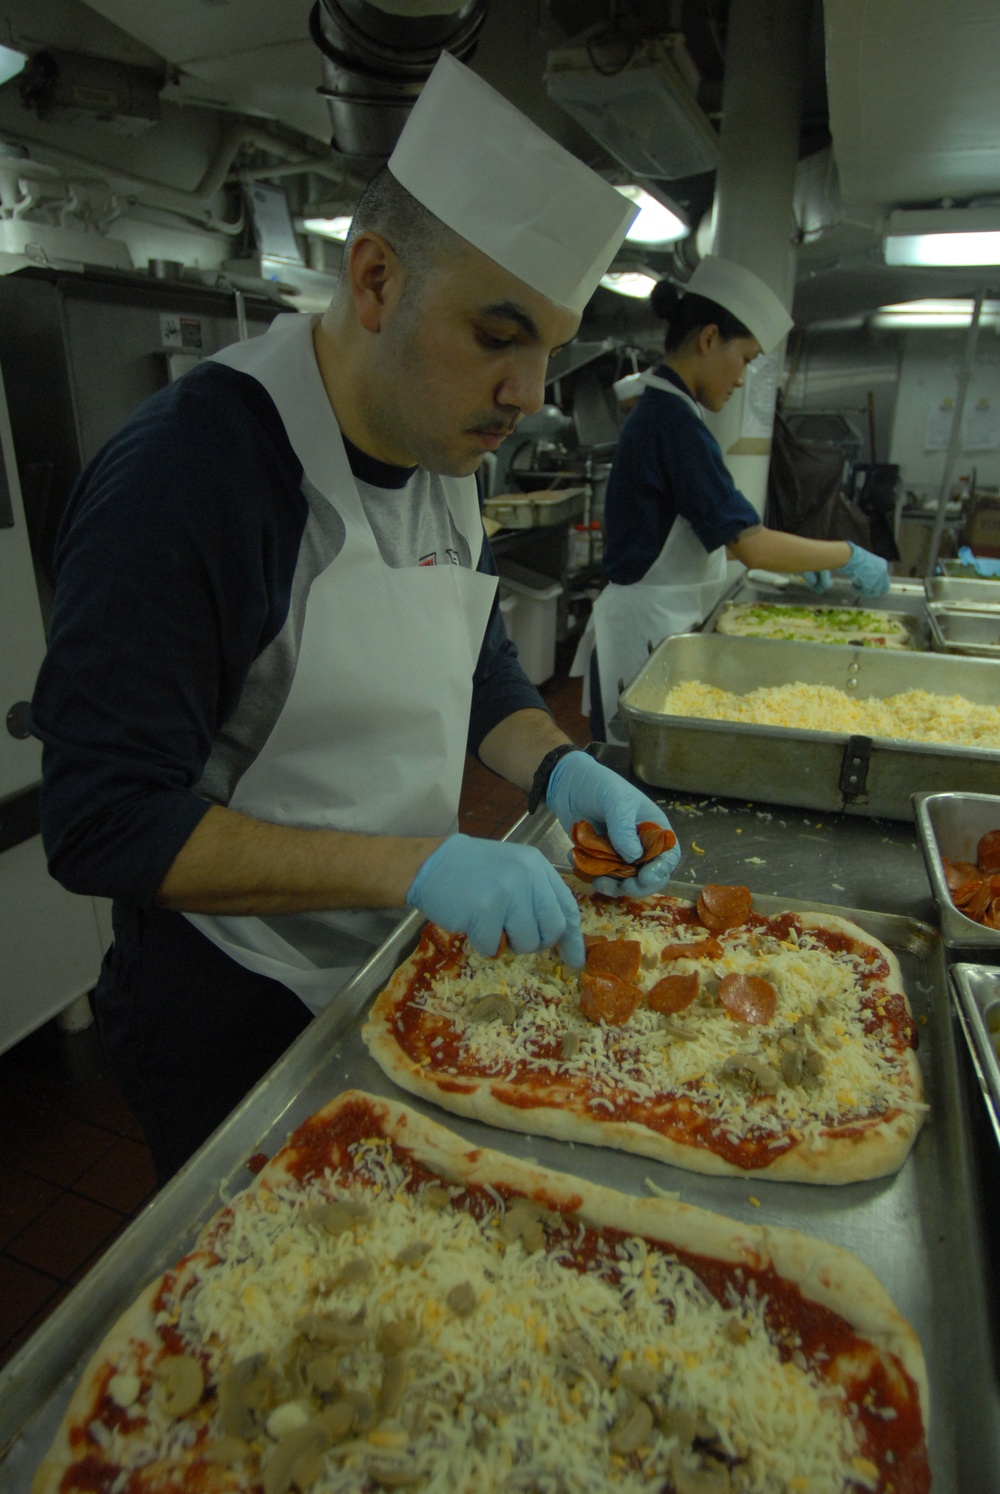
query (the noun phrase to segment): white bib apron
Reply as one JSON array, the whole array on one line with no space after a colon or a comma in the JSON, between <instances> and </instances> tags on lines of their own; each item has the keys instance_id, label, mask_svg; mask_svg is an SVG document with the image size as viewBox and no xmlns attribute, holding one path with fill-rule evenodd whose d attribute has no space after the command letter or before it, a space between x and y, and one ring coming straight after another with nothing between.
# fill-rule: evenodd
<instances>
[{"instance_id":1,"label":"white bib apron","mask_svg":"<svg viewBox=\"0 0 1000 1494\"><path fill-rule=\"evenodd\" d=\"M312 351L313 317L295 313L278 317L265 335L223 350L216 359L255 377L270 393L308 480L335 506L347 529L343 549L311 585L294 679L287 700L262 750L235 787L230 808L271 823L385 835L444 836L456 829L475 667L497 586L496 578L454 564L390 568L378 551ZM192 923L241 965L288 985L314 1012L320 1010L399 920L400 909L356 909L272 917L187 914ZM453 520L470 544L473 566L478 562L483 534L475 480L444 479Z\"/></svg>"},{"instance_id":2,"label":"white bib apron","mask_svg":"<svg viewBox=\"0 0 1000 1494\"><path fill-rule=\"evenodd\" d=\"M615 739L611 723L618 710L619 680L627 685L647 661L649 644L655 645L668 635L688 631L703 620L717 587L726 577L726 547L707 552L689 522L679 514L674 520L661 550L641 581L627 585L608 582L596 600L573 662L572 675L583 674L582 710L586 715L590 708L589 678L591 654L597 648L603 713L608 739ZM648 372L641 375L643 382L686 401L703 420L703 413L694 399L668 381Z\"/></svg>"}]
</instances>

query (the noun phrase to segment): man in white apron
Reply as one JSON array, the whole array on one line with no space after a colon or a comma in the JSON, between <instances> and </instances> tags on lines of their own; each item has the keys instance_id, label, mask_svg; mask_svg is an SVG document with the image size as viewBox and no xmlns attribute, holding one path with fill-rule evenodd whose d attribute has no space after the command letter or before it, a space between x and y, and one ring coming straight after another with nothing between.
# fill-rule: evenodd
<instances>
[{"instance_id":1,"label":"man in white apron","mask_svg":"<svg viewBox=\"0 0 1000 1494\"><path fill-rule=\"evenodd\" d=\"M652 308L668 320L664 363L638 376L645 390L624 424L605 494L603 570L608 582L598 597L571 671L584 676L583 711L590 712L594 737L614 736L620 682L628 683L646 662L649 646L672 634L689 631L704 620L726 578L727 555L752 568L812 575L815 590L826 589L833 569L848 576L862 595L876 598L889 588L887 562L847 541L814 540L765 528L750 502L734 487L716 440L706 427L701 408L718 411L743 382L747 365L762 352L773 352L791 329L792 319L776 295L750 270L716 255L702 259L681 295L666 281L654 288Z\"/></svg>"},{"instance_id":2,"label":"man in white apron","mask_svg":"<svg viewBox=\"0 0 1000 1494\"><path fill-rule=\"evenodd\" d=\"M582 310L621 241L634 210L615 190L545 136L447 53L434 70L388 164L359 203L334 300L325 316L280 315L265 335L226 349L141 407L80 478L60 534L54 623L31 719L46 748L43 829L52 872L71 888L115 898L115 938L95 997L103 1040L150 1140L161 1182L196 1147L412 906L492 954L504 935L517 952L557 945L571 966L585 957L577 907L564 882L537 849L455 834L466 749L555 812L566 829L583 817L604 828L626 861L639 860L638 822L666 820L656 804L567 741L519 666L498 612L496 575L482 523L473 472L524 414L542 405L548 356L575 335ZM663 885L677 861L671 851L622 884L601 880L601 891L642 895Z\"/></svg>"}]
</instances>

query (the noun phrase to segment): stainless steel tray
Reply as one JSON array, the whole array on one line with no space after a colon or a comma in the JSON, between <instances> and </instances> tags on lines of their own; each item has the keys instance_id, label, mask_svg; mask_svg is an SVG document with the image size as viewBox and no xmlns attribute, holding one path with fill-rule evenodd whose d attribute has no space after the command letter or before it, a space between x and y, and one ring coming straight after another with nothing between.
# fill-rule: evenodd
<instances>
[{"instance_id":1,"label":"stainless steel tray","mask_svg":"<svg viewBox=\"0 0 1000 1494\"><path fill-rule=\"evenodd\" d=\"M1000 701L1000 675L996 661L932 654L729 637L695 632L671 636L661 642L620 698L620 711L626 720L633 771L646 783L662 787L855 814L913 820L912 792L955 790L989 793L1000 781L1000 750L926 744L805 729L764 726L667 715L661 705L670 687L692 679L736 693L792 682L831 685L861 698L886 697L914 688L994 706Z\"/></svg>"},{"instance_id":2,"label":"stainless steel tray","mask_svg":"<svg viewBox=\"0 0 1000 1494\"><path fill-rule=\"evenodd\" d=\"M875 1272L921 1339L928 1365L932 1403L930 1454L935 1494L958 1494L995 1487L1000 1463L1000 1406L985 1305L986 1271L978 1214L978 1183L970 1158L965 1094L959 1076L941 943L929 926L903 916L757 894L754 903L764 912L795 905L847 915L897 951L919 1026L921 1059L932 1113L903 1169L892 1178L838 1188L702 1177L636 1156L490 1128L443 1112L406 1094L402 1099L478 1145L488 1146L641 1196L649 1179L691 1202L741 1219L790 1226L850 1248ZM412 913L397 930L173 1182L153 1201L0 1375L0 1449L6 1449L0 1480L4 1494L28 1494L31 1473L58 1423L76 1377L106 1329L141 1286L182 1254L219 1203L251 1180L245 1159L257 1151L273 1154L290 1129L338 1091L353 1085L377 1094L399 1094L370 1057L359 1035L362 1016L371 999L415 942L422 920ZM565 861L569 841L550 815L525 816L509 838L537 845L554 864ZM684 897L697 896L697 887L677 882L669 889Z\"/></svg>"},{"instance_id":3,"label":"stainless steel tray","mask_svg":"<svg viewBox=\"0 0 1000 1494\"><path fill-rule=\"evenodd\" d=\"M997 1051L1000 1040L1000 970L972 963L955 963L950 970L952 989L962 1029L969 1047L974 1072L979 1081L996 1140L1000 1143L1000 1056Z\"/></svg>"},{"instance_id":4,"label":"stainless steel tray","mask_svg":"<svg viewBox=\"0 0 1000 1494\"><path fill-rule=\"evenodd\" d=\"M991 579L989 578L980 578L974 566L968 564L958 559L946 559L939 562L938 567L941 573L945 576L974 580L979 579Z\"/></svg>"},{"instance_id":5,"label":"stainless steel tray","mask_svg":"<svg viewBox=\"0 0 1000 1494\"><path fill-rule=\"evenodd\" d=\"M914 797L917 832L937 910L944 944L964 953L966 958L1000 959L1000 931L988 928L968 917L955 906L949 893L942 857L955 861L975 862L978 839L987 831L1000 828L1000 795L946 792L935 794L918 793Z\"/></svg>"},{"instance_id":6,"label":"stainless steel tray","mask_svg":"<svg viewBox=\"0 0 1000 1494\"><path fill-rule=\"evenodd\" d=\"M1000 659L1000 606L995 611L985 608L961 607L948 603L931 602L926 605L933 645L938 651Z\"/></svg>"},{"instance_id":7,"label":"stainless steel tray","mask_svg":"<svg viewBox=\"0 0 1000 1494\"><path fill-rule=\"evenodd\" d=\"M487 499L483 505L484 514L510 529L525 529L555 524L576 518L583 513L588 490L584 485L554 490L541 499L536 495L514 496L506 495L503 500Z\"/></svg>"},{"instance_id":8,"label":"stainless steel tray","mask_svg":"<svg viewBox=\"0 0 1000 1494\"><path fill-rule=\"evenodd\" d=\"M877 599L877 605L861 598L851 582L834 574L829 591L818 593L810 587L800 575L768 572L753 568L742 573L727 599L742 601L751 600L803 603L822 603L835 606L876 606L882 610L896 610L911 611L921 618L926 598L923 578L891 577L889 592Z\"/></svg>"},{"instance_id":9,"label":"stainless steel tray","mask_svg":"<svg viewBox=\"0 0 1000 1494\"><path fill-rule=\"evenodd\" d=\"M935 602L966 608L970 607L1000 610L1000 578L980 578L972 579L955 576L936 576L923 581L928 602Z\"/></svg>"}]
</instances>

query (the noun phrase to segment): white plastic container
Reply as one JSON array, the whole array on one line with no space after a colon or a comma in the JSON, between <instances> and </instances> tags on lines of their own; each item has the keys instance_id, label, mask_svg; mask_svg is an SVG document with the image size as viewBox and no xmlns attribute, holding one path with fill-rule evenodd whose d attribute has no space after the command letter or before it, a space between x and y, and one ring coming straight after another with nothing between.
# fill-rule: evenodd
<instances>
[{"instance_id":1,"label":"white plastic container","mask_svg":"<svg viewBox=\"0 0 1000 1494\"><path fill-rule=\"evenodd\" d=\"M509 636L517 647L521 664L532 683L541 684L553 675L555 664L555 648L557 613L557 600L563 591L560 583L513 562L504 562L501 557L498 561L501 586L501 610L504 611L504 591L516 597L516 605L511 613L504 613Z\"/></svg>"}]
</instances>

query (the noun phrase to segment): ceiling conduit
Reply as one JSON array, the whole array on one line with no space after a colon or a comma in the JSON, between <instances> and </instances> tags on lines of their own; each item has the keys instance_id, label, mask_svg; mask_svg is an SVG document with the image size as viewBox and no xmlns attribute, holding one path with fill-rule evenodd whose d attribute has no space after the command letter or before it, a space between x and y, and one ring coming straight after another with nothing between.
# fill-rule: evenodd
<instances>
[{"instance_id":1,"label":"ceiling conduit","mask_svg":"<svg viewBox=\"0 0 1000 1494\"><path fill-rule=\"evenodd\" d=\"M408 114L443 49L465 63L473 55L488 8L488 0L316 0L310 15L310 32L323 58L324 87L320 91L327 97L332 123L332 147L362 174L369 175L390 155Z\"/></svg>"}]
</instances>

